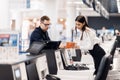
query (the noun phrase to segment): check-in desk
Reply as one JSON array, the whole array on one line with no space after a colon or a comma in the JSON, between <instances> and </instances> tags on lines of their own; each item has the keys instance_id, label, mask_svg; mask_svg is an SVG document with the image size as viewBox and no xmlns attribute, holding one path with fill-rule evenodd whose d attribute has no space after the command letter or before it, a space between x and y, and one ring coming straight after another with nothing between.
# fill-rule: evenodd
<instances>
[{"instance_id":1,"label":"check-in desk","mask_svg":"<svg viewBox=\"0 0 120 80\"><path fill-rule=\"evenodd\" d=\"M9 62L4 62L0 63L0 80L44 80L46 74L48 74L46 57L45 54L41 54L43 55L32 56L20 55L17 60L12 62L8 61Z\"/></svg>"},{"instance_id":2,"label":"check-in desk","mask_svg":"<svg viewBox=\"0 0 120 80\"><path fill-rule=\"evenodd\" d=\"M44 50L43 53L46 53L47 61L48 66L49 74L57 74L58 70L57 66L56 62L57 64L56 59L55 53L57 50ZM73 57L75 56L72 57L74 61L80 61L81 59L81 55L79 50L76 50L77 54L75 55L79 57ZM60 50L58 50L58 51L59 51ZM75 52L75 51L74 50L74 52Z\"/></svg>"},{"instance_id":3,"label":"check-in desk","mask_svg":"<svg viewBox=\"0 0 120 80\"><path fill-rule=\"evenodd\" d=\"M58 70L57 73L57 75L54 75L62 79L63 80L93 80L93 74L94 70L65 70L63 64L61 57L61 54L59 50L56 50L55 53L56 62Z\"/></svg>"},{"instance_id":4,"label":"check-in desk","mask_svg":"<svg viewBox=\"0 0 120 80\"><path fill-rule=\"evenodd\" d=\"M63 65L61 59L60 52L58 51L56 51L55 54L57 64L58 70L57 75L54 75L62 79L63 80L94 80L93 73L94 70L65 70L63 67ZM116 63L116 64L111 71L110 69L109 72L107 76L107 79L105 80L119 80L120 78L120 70L119 66L115 66L119 64L120 59L116 61L119 61L117 62Z\"/></svg>"},{"instance_id":5,"label":"check-in desk","mask_svg":"<svg viewBox=\"0 0 120 80\"><path fill-rule=\"evenodd\" d=\"M27 76L26 72L25 63L23 62L18 63L6 64L0 64L0 79L3 80L27 80Z\"/></svg>"}]
</instances>

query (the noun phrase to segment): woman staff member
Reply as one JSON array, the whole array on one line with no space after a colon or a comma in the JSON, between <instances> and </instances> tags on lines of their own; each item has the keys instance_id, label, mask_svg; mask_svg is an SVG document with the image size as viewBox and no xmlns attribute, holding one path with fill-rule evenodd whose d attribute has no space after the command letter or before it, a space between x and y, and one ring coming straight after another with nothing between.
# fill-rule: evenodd
<instances>
[{"instance_id":1,"label":"woman staff member","mask_svg":"<svg viewBox=\"0 0 120 80\"><path fill-rule=\"evenodd\" d=\"M79 48L84 51L89 51L92 56L94 61L95 69L94 75L96 75L98 70L98 68L102 58L105 54L105 52L99 45L100 40L96 37L96 33L95 30L94 30L91 28L89 26L86 21L85 17L83 16L77 16L75 20L75 24L76 26L75 27L76 31L79 30L80 34L79 38L78 38L75 40L77 44L76 45L76 46L74 47Z\"/></svg>"}]
</instances>

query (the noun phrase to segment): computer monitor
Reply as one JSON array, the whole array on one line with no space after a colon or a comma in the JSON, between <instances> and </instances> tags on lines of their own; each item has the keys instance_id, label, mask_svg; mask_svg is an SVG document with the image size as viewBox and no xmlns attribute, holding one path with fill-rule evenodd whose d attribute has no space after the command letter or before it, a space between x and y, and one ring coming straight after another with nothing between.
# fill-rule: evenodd
<instances>
[{"instance_id":1,"label":"computer monitor","mask_svg":"<svg viewBox=\"0 0 120 80\"><path fill-rule=\"evenodd\" d=\"M73 48L69 49L65 49L64 53L63 53L65 64L66 62L66 66L74 64L73 63L73 57L77 56L76 55L76 53L75 49L71 49Z\"/></svg>"},{"instance_id":2,"label":"computer monitor","mask_svg":"<svg viewBox=\"0 0 120 80\"><path fill-rule=\"evenodd\" d=\"M40 54L40 51L44 49L43 48L47 45L46 44L45 42L33 42L29 48L28 48L26 52L28 52L32 55L36 55Z\"/></svg>"},{"instance_id":3,"label":"computer monitor","mask_svg":"<svg viewBox=\"0 0 120 80\"><path fill-rule=\"evenodd\" d=\"M56 50L55 53L55 57L58 70L59 69L64 69L63 66L63 64L61 56L61 51L60 50Z\"/></svg>"},{"instance_id":4,"label":"computer monitor","mask_svg":"<svg viewBox=\"0 0 120 80\"><path fill-rule=\"evenodd\" d=\"M61 50L61 57L63 64L64 69L69 65L67 59L66 60L65 50Z\"/></svg>"},{"instance_id":5,"label":"computer monitor","mask_svg":"<svg viewBox=\"0 0 120 80\"><path fill-rule=\"evenodd\" d=\"M80 62L82 57L81 50L79 49L75 49L75 51L76 55L74 56L72 56L73 61L79 61Z\"/></svg>"},{"instance_id":6,"label":"computer monitor","mask_svg":"<svg viewBox=\"0 0 120 80\"><path fill-rule=\"evenodd\" d=\"M58 49L61 42L62 41L49 41L47 42L33 42L29 48L28 48L26 52L28 52L32 55L39 55L41 53L39 52L43 53L40 51L44 50L46 50L50 49L48 50L53 49L54 50Z\"/></svg>"}]
</instances>

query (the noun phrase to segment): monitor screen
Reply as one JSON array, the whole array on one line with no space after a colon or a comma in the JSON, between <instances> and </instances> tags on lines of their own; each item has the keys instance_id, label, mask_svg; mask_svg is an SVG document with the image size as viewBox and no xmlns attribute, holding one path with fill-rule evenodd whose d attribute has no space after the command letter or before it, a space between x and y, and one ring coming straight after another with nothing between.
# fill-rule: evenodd
<instances>
[{"instance_id":1,"label":"monitor screen","mask_svg":"<svg viewBox=\"0 0 120 80\"><path fill-rule=\"evenodd\" d=\"M34 55L38 55L43 48L44 48L45 44L46 43L38 42L33 42L31 46L27 49L27 52L29 52Z\"/></svg>"}]
</instances>

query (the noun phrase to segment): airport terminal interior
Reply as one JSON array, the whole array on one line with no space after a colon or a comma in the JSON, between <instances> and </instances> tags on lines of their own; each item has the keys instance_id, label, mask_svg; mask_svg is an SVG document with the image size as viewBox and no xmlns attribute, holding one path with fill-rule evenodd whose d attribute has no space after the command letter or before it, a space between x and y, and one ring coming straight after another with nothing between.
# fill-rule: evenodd
<instances>
[{"instance_id":1,"label":"airport terminal interior","mask_svg":"<svg viewBox=\"0 0 120 80\"><path fill-rule=\"evenodd\" d=\"M1 0L0 5L0 80L120 80L120 0ZM90 53L90 50L86 50L82 49L82 45L78 48L74 47L78 41L74 42L74 39L78 39L81 34L79 30L78 32L76 28L75 21L76 17L81 15L85 17L86 21L91 28L94 29L97 39L99 39L99 46L104 50L105 54L102 58L98 67L98 73L94 74L96 68L95 65L96 65L94 60ZM45 15L50 18L51 23L48 28L48 33L51 40L50 42L44 44L40 42L36 42L30 46L30 40L32 32L38 27L40 26L40 18ZM94 51L99 59L99 51ZM64 48L59 48L60 44L64 44ZM86 44L83 46L89 45L89 44L86 40ZM49 46L48 49L45 49L46 46Z\"/></svg>"}]
</instances>

